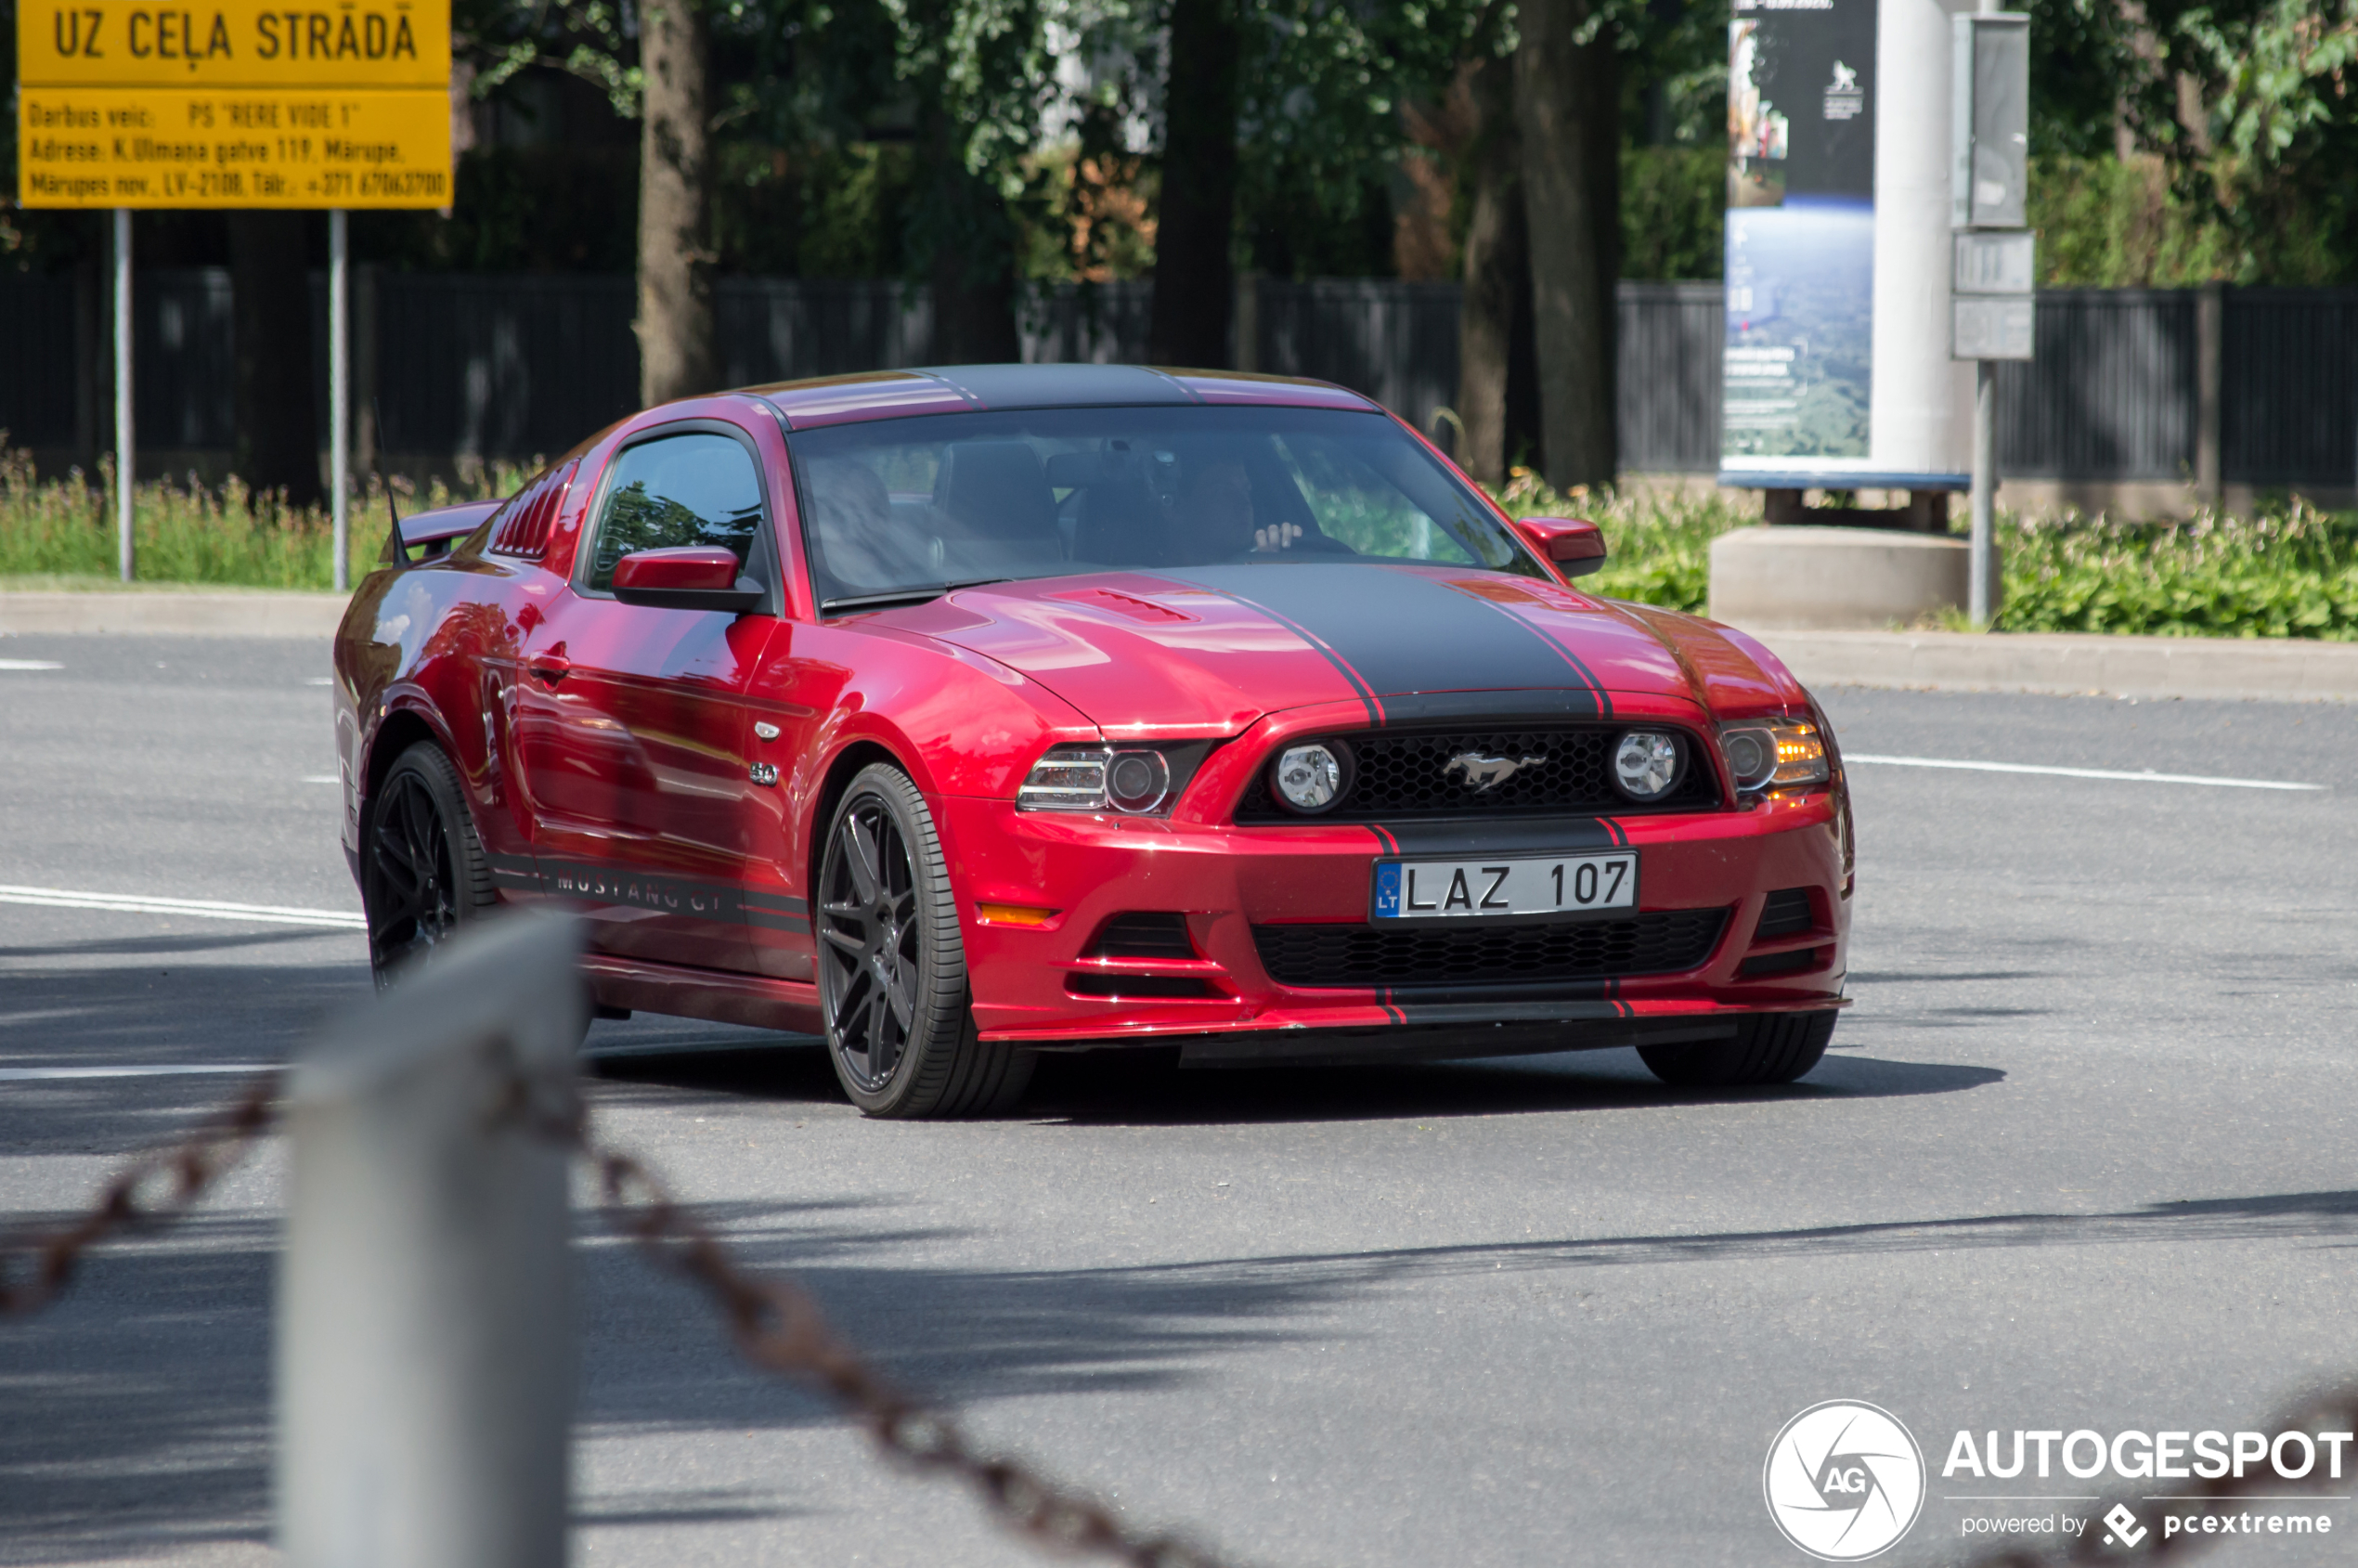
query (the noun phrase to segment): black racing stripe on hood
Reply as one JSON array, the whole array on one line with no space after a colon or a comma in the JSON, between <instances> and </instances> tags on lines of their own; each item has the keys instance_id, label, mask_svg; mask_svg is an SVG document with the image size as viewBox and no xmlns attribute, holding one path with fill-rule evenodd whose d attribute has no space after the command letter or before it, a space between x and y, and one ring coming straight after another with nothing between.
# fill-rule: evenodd
<instances>
[{"instance_id":1,"label":"black racing stripe on hood","mask_svg":"<svg viewBox=\"0 0 2358 1568\"><path fill-rule=\"evenodd\" d=\"M1593 818L1400 821L1373 824L1374 831L1391 843L1390 856L1540 854L1623 847L1627 840L1608 819Z\"/></svg>"},{"instance_id":2,"label":"black racing stripe on hood","mask_svg":"<svg viewBox=\"0 0 2358 1568\"><path fill-rule=\"evenodd\" d=\"M1368 564L1276 563L1159 571L1156 575L1211 590L1263 610L1331 653L1379 702L1395 693L1539 688L1580 688L1589 695L1589 717L1609 712L1594 678L1561 647L1498 605L1458 590L1418 571Z\"/></svg>"}]
</instances>

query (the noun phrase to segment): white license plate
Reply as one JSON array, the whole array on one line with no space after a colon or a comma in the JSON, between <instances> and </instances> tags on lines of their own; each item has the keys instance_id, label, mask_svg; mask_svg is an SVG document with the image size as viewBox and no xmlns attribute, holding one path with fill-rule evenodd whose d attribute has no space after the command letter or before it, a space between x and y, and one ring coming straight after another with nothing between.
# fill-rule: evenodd
<instances>
[{"instance_id":1,"label":"white license plate","mask_svg":"<svg viewBox=\"0 0 2358 1568\"><path fill-rule=\"evenodd\" d=\"M1633 850L1548 857L1504 856L1470 860L1379 861L1375 869L1370 917L1375 921L1525 917L1636 909L1639 858Z\"/></svg>"}]
</instances>

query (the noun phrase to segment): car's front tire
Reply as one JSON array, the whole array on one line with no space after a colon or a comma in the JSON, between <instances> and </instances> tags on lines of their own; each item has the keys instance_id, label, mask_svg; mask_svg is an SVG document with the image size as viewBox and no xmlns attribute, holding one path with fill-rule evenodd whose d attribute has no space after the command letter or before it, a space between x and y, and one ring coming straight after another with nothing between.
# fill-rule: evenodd
<instances>
[{"instance_id":1,"label":"car's front tire","mask_svg":"<svg viewBox=\"0 0 2358 1568\"><path fill-rule=\"evenodd\" d=\"M372 974L381 990L403 964L421 959L496 904L495 883L465 802L458 772L447 755L432 742L418 742L403 752L382 778L369 802L362 834L361 887Z\"/></svg>"},{"instance_id":2,"label":"car's front tire","mask_svg":"<svg viewBox=\"0 0 2358 1568\"><path fill-rule=\"evenodd\" d=\"M1691 1088L1782 1084L1794 1082L1816 1068L1827 1049L1838 1014L1832 1011L1755 1015L1743 1019L1731 1040L1694 1045L1641 1046L1639 1053L1648 1069L1665 1083Z\"/></svg>"},{"instance_id":3,"label":"car's front tire","mask_svg":"<svg viewBox=\"0 0 2358 1568\"><path fill-rule=\"evenodd\" d=\"M900 770L880 762L854 776L829 821L814 907L820 987L831 1063L848 1095L864 1114L881 1118L941 1118L999 1114L1012 1108L1029 1083L1036 1058L1032 1052L979 1041L972 1019L958 909L935 823L918 790Z\"/></svg>"}]
</instances>

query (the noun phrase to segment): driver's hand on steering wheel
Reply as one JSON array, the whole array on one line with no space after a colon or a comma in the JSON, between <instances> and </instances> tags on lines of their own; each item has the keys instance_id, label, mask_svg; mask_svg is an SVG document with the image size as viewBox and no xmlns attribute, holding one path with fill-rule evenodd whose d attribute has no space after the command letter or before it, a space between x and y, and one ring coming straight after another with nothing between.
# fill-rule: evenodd
<instances>
[{"instance_id":1,"label":"driver's hand on steering wheel","mask_svg":"<svg viewBox=\"0 0 2358 1568\"><path fill-rule=\"evenodd\" d=\"M1284 551L1303 535L1304 530L1299 525L1285 523L1255 529L1254 553Z\"/></svg>"}]
</instances>

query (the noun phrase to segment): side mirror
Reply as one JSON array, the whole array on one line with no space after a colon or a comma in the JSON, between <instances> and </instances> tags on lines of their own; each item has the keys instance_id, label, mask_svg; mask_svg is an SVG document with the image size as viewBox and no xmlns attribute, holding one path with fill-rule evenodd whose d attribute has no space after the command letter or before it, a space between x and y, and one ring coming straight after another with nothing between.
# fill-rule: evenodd
<instances>
[{"instance_id":1,"label":"side mirror","mask_svg":"<svg viewBox=\"0 0 2358 1568\"><path fill-rule=\"evenodd\" d=\"M738 558L730 549L695 547L643 550L625 555L616 563L612 586L616 600L629 605L739 613L758 607L764 596L758 588L740 578Z\"/></svg>"},{"instance_id":2,"label":"side mirror","mask_svg":"<svg viewBox=\"0 0 2358 1568\"><path fill-rule=\"evenodd\" d=\"M1608 548L1600 525L1586 519L1527 517L1515 520L1514 525L1526 543L1567 579L1600 569L1607 562Z\"/></svg>"}]
</instances>

